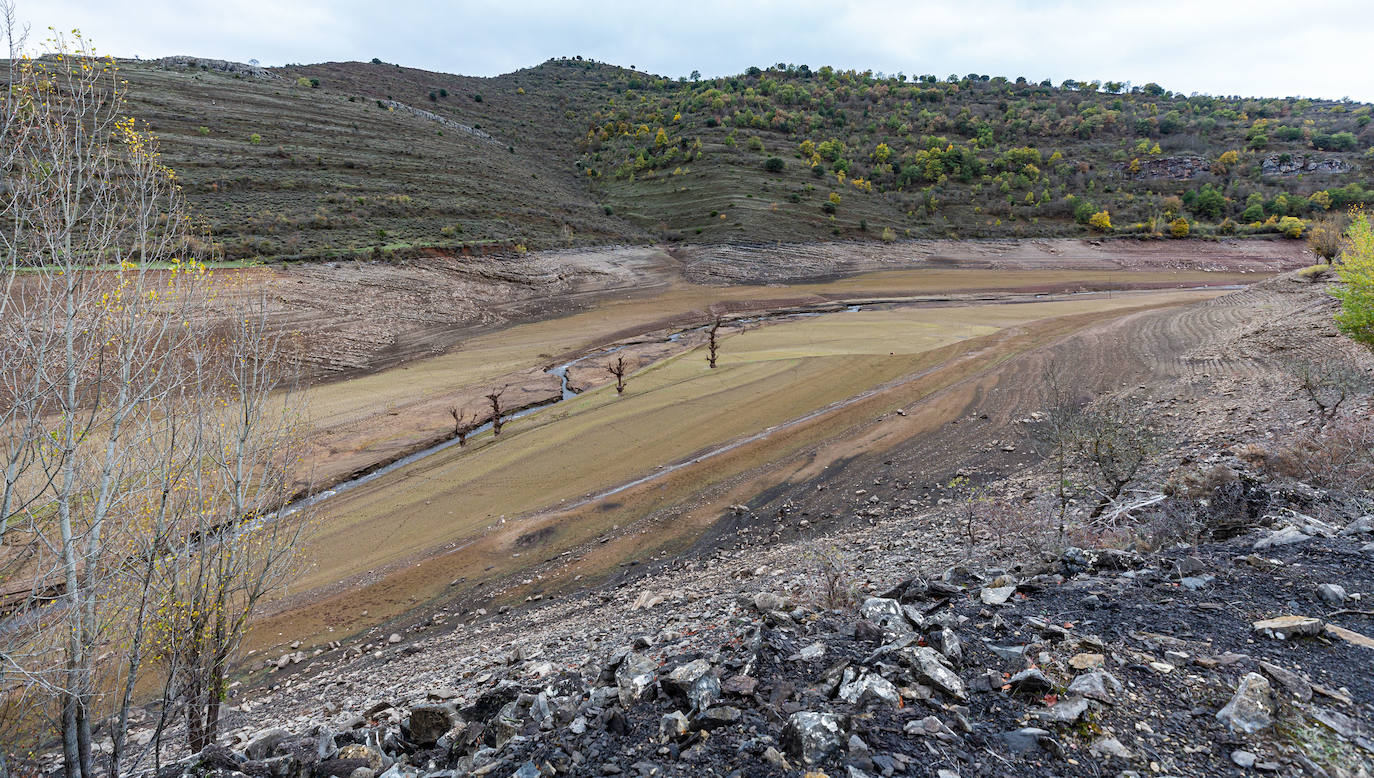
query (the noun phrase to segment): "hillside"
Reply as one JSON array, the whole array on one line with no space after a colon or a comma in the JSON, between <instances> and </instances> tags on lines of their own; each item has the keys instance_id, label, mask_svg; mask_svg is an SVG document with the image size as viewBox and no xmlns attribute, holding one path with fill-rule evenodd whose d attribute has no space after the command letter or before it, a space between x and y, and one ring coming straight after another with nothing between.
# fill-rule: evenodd
<instances>
[{"instance_id":1,"label":"hillside","mask_svg":"<svg viewBox=\"0 0 1374 778\"><path fill-rule=\"evenodd\" d=\"M1372 106L1340 101L1188 96L1157 87L1068 82L1058 86L983 76L910 78L783 66L700 82L676 81L581 59L560 59L492 79L440 74L383 63L324 63L271 70L186 58L125 63L134 111L162 136L164 152L228 258L308 258L435 249L443 252L663 241L719 243L809 240L1170 234L1181 217L1191 235L1299 233L1309 221L1369 199L1374 185ZM1104 210L1111 225L1087 223Z\"/></svg>"}]
</instances>

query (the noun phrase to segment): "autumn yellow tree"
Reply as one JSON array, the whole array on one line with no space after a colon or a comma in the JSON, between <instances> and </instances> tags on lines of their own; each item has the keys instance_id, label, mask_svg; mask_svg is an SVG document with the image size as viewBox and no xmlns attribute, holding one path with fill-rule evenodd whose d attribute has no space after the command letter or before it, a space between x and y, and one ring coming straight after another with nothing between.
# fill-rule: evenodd
<instances>
[{"instance_id":1,"label":"autumn yellow tree","mask_svg":"<svg viewBox=\"0 0 1374 778\"><path fill-rule=\"evenodd\" d=\"M279 441L261 444L263 466L239 480L208 477L226 456L222 430L235 430L244 399L254 398L248 418L273 405L267 385L215 379L209 350L258 347L214 326L212 278L174 173L162 163L155 137L126 115L124 85L114 59L99 57L79 34L55 36L40 60L13 53L8 91L0 97L0 179L0 253L5 263L0 293L0 498L0 576L18 596L7 602L7 620L0 630L0 742L11 748L20 734L59 742L65 778L90 778L148 769L148 751L132 747L127 736L134 690L153 668L148 660L159 651L159 606L165 581L189 581L190 568L211 558L210 525L223 533L265 513L245 499L296 466ZM5 18L13 19L13 4L0 2ZM15 710L22 721L4 721Z\"/></svg>"},{"instance_id":2,"label":"autumn yellow tree","mask_svg":"<svg viewBox=\"0 0 1374 778\"><path fill-rule=\"evenodd\" d=\"M1089 219L1088 224L1095 231L1103 233L1111 232L1113 228L1110 221L1110 216L1108 210L1102 210L1092 215Z\"/></svg>"}]
</instances>

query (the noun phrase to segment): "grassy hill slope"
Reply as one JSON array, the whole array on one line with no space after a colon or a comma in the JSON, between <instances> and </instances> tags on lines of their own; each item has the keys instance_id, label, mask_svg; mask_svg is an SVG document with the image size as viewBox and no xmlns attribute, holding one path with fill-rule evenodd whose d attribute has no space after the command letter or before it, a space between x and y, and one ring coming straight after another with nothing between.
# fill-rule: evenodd
<instances>
[{"instance_id":1,"label":"grassy hill slope","mask_svg":"<svg viewBox=\"0 0 1374 778\"><path fill-rule=\"evenodd\" d=\"M192 60L125 64L136 112L164 138L164 151L228 257L306 258L421 250L460 251L647 241L742 242L847 238L1063 236L1088 234L1171 235L1185 224L1190 235L1297 234L1318 218L1374 198L1374 137L1370 106L1346 101L1222 98L1171 93L1155 85L1039 84L983 76L906 78L783 65L699 83L675 81L588 60L560 59L492 79L446 75L381 63L325 63L260 72Z\"/></svg>"}]
</instances>

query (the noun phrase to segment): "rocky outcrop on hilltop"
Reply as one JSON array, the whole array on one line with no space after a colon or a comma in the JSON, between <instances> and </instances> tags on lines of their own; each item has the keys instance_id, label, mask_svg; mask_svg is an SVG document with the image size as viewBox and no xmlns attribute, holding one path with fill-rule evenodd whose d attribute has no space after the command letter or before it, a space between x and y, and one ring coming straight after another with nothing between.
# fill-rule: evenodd
<instances>
[{"instance_id":1,"label":"rocky outcrop on hilltop","mask_svg":"<svg viewBox=\"0 0 1374 778\"><path fill-rule=\"evenodd\" d=\"M214 59L210 59L184 55L178 55L160 58L156 64L165 69L199 69L226 73L237 76L248 76L256 79L267 80L281 79L281 77L267 69L254 64Z\"/></svg>"},{"instance_id":2,"label":"rocky outcrop on hilltop","mask_svg":"<svg viewBox=\"0 0 1374 778\"><path fill-rule=\"evenodd\" d=\"M1161 157L1138 160L1139 170L1130 173L1131 177L1137 180L1155 179L1188 180L1210 172L1211 164L1207 159L1196 155L1184 155L1173 157ZM1129 168L1122 166L1129 171Z\"/></svg>"},{"instance_id":3,"label":"rocky outcrop on hilltop","mask_svg":"<svg viewBox=\"0 0 1374 778\"><path fill-rule=\"evenodd\" d=\"M1294 155L1286 154L1270 154L1261 161L1261 173L1266 176L1293 176L1301 174L1338 174L1350 172L1352 168L1348 162L1338 157L1325 157L1314 155Z\"/></svg>"}]
</instances>

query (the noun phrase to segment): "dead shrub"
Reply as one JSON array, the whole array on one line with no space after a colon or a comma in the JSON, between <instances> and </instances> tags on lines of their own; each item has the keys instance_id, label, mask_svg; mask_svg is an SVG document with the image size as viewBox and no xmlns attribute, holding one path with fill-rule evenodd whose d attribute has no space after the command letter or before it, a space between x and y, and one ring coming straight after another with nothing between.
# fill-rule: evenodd
<instances>
[{"instance_id":1,"label":"dead shrub","mask_svg":"<svg viewBox=\"0 0 1374 778\"><path fill-rule=\"evenodd\" d=\"M1272 473L1308 482L1320 486L1352 494L1374 489L1374 419L1364 416L1339 418L1320 430L1310 430L1294 437L1271 457L1269 466Z\"/></svg>"},{"instance_id":2,"label":"dead shrub","mask_svg":"<svg viewBox=\"0 0 1374 778\"><path fill-rule=\"evenodd\" d=\"M817 547L806 552L804 556L814 574L811 579L811 600L827 610L846 609L852 607L858 600L858 586L854 579L852 568L839 550L833 547Z\"/></svg>"}]
</instances>

